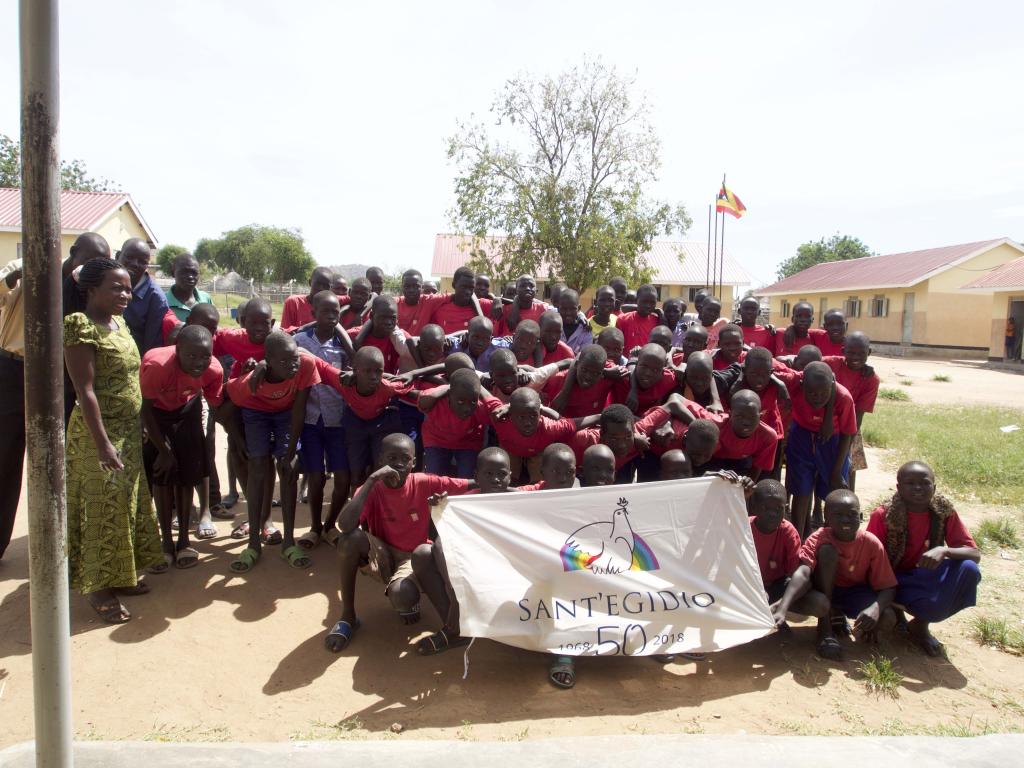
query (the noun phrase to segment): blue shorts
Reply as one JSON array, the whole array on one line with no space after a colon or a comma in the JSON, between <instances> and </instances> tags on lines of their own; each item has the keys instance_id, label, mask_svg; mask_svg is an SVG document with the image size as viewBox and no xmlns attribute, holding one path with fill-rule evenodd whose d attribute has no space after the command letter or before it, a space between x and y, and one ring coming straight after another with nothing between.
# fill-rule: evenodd
<instances>
[{"instance_id":1,"label":"blue shorts","mask_svg":"<svg viewBox=\"0 0 1024 768\"><path fill-rule=\"evenodd\" d=\"M322 416L315 424L304 423L300 444L300 468L305 473L320 473L349 470L345 429L341 426L333 427L325 427Z\"/></svg>"},{"instance_id":2,"label":"blue shorts","mask_svg":"<svg viewBox=\"0 0 1024 768\"><path fill-rule=\"evenodd\" d=\"M840 435L834 434L828 441L822 442L818 440L817 434L810 431L793 422L786 445L786 487L793 496L809 496L816 491L820 499L824 499L830 491L830 480L832 471L838 452ZM844 481L848 481L849 475L850 461L848 452L841 469Z\"/></svg>"},{"instance_id":3,"label":"blue shorts","mask_svg":"<svg viewBox=\"0 0 1024 768\"><path fill-rule=\"evenodd\" d=\"M270 456L277 458L283 457L287 451L292 410L291 408L278 412L267 412L242 407L241 410L245 432L246 448L250 458L258 458Z\"/></svg>"},{"instance_id":4,"label":"blue shorts","mask_svg":"<svg viewBox=\"0 0 1024 768\"><path fill-rule=\"evenodd\" d=\"M865 609L877 601L877 592L867 584L844 587L834 586L831 604L832 609L841 612L849 618L855 618Z\"/></svg>"}]
</instances>

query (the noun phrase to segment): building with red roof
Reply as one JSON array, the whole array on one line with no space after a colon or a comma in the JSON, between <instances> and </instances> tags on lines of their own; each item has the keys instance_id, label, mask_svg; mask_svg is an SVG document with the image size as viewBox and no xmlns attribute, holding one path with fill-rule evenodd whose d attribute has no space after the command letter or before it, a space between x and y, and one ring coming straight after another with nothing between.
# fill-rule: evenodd
<instances>
[{"instance_id":1,"label":"building with red roof","mask_svg":"<svg viewBox=\"0 0 1024 768\"><path fill-rule=\"evenodd\" d=\"M989 360L1022 361L1021 344L1024 334L1024 256L984 273L964 285L963 290L986 294L991 292L991 322L989 352Z\"/></svg>"},{"instance_id":2,"label":"building with red roof","mask_svg":"<svg viewBox=\"0 0 1024 768\"><path fill-rule=\"evenodd\" d=\"M651 281L659 291L660 301L672 297L683 297L691 307L695 293L707 284L707 245L691 241L658 241L653 242L650 250L639 257L654 273ZM468 236L452 234L437 234L430 274L440 279L440 291L449 291L455 270L467 263L474 248L474 239ZM741 294L741 290L752 283L751 277L730 252L726 250L723 270L722 291L723 312L727 312ZM475 244L476 248L492 253L499 253L505 238L493 236ZM537 297L545 296L552 281L547 278L547 269L542 268L541 274L535 275L538 287ZM592 286L581 295L581 303L589 307L596 286ZM492 285L492 292L501 287Z\"/></svg>"},{"instance_id":3,"label":"building with red roof","mask_svg":"<svg viewBox=\"0 0 1024 768\"><path fill-rule=\"evenodd\" d=\"M147 241L151 247L156 245L157 239L129 194L122 192L84 192L61 190L60 198L62 241L61 253L65 257L77 236L86 232L97 232L105 238L114 252L128 239L138 237ZM0 265L21 257L22 226L21 209L21 190L16 188L0 188Z\"/></svg>"},{"instance_id":4,"label":"building with red roof","mask_svg":"<svg viewBox=\"0 0 1024 768\"><path fill-rule=\"evenodd\" d=\"M1024 253L1024 247L1007 237L915 251L818 264L757 291L758 295L770 298L770 316L777 326L785 326L796 302L809 302L815 310L814 326L819 326L826 310L837 307L845 312L849 329L866 332L876 347L901 354L964 354L976 357L989 352L992 333L992 287L965 290L965 284L1020 258Z\"/></svg>"}]
</instances>

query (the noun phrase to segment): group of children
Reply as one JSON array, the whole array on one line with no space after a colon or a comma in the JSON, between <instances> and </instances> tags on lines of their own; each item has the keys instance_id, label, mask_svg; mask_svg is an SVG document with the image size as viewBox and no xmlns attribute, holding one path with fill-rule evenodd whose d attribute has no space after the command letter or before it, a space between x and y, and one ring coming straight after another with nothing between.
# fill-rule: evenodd
<instances>
[{"instance_id":1,"label":"group of children","mask_svg":"<svg viewBox=\"0 0 1024 768\"><path fill-rule=\"evenodd\" d=\"M847 333L842 311L827 311L821 330L813 327L813 307L799 302L786 329L759 324L760 304L752 297L740 302L735 323L723 318L721 301L701 290L690 315L685 300L671 297L659 307L656 287L643 284L631 295L623 278L600 287L586 312L576 291L556 284L547 303L538 299L535 279L523 274L505 296L491 295L489 279L464 267L455 272L450 293L429 292L419 271L406 271L398 298L383 293L383 273L374 267L347 287L323 267L313 271L308 294L290 296L277 323L269 304L257 296L238 309L238 328L220 328L213 306L196 303L167 325L167 345L144 355L141 377L152 480L168 566L189 567L200 557L189 543L188 510L212 463L213 418L228 432L230 465L245 489L248 516L231 534L248 542L230 568L240 574L255 568L266 544L277 544L290 566L306 568L321 541L339 552L342 614L324 641L334 653L346 648L360 626L354 597L360 569L382 582L388 599L405 624L419 621L421 592L439 613L441 629L418 643L419 653L432 654L464 643L442 549L430 521L430 505L445 494L520 492L687 478L716 472L742 485L747 492L751 529L765 588L778 627L792 614L818 617L817 653L839 659L843 633L867 640L898 625L929 655L942 651L929 626L972 604L979 577L977 548L949 501L936 494L933 472L919 461L901 467L893 500L875 510L863 531L854 472L865 467L859 431L862 417L874 407L879 378L867 363L871 344L863 333ZM576 679L571 657L556 657L549 672L553 684L569 688ZM308 496L310 529L296 538L296 510L303 482ZM210 536L209 514L201 494L197 536ZM284 531L270 521L277 477ZM323 515L328 477L334 484Z\"/></svg>"}]
</instances>

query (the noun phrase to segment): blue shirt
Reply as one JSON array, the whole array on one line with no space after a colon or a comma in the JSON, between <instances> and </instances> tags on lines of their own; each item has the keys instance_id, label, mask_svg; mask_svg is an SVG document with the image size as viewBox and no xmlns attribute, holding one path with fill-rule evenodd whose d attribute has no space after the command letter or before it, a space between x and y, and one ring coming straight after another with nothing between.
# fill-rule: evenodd
<instances>
[{"instance_id":1,"label":"blue shirt","mask_svg":"<svg viewBox=\"0 0 1024 768\"><path fill-rule=\"evenodd\" d=\"M490 358L495 349L504 348L511 348L512 340L512 336L493 337L489 345L478 357L474 357L469 347L468 338L468 334L461 334L459 335L450 337L453 343L453 352L460 352L466 354L473 361L476 370L482 372L489 372L489 364Z\"/></svg>"},{"instance_id":2,"label":"blue shirt","mask_svg":"<svg viewBox=\"0 0 1024 768\"><path fill-rule=\"evenodd\" d=\"M344 408L344 402L340 393L330 385L321 383L313 386L308 397L305 416L305 424L316 424L322 416L325 427L340 427ZM339 340L333 336L326 342L322 343L316 335L315 325L295 335L295 340L298 347L325 361L340 370L348 366L347 356Z\"/></svg>"},{"instance_id":3,"label":"blue shirt","mask_svg":"<svg viewBox=\"0 0 1024 768\"><path fill-rule=\"evenodd\" d=\"M562 333L562 340L573 350L574 354L578 356L582 349L586 346L594 343L594 338L592 330L585 316L580 313L577 316L577 324L572 334L567 336L564 326Z\"/></svg>"},{"instance_id":4,"label":"blue shirt","mask_svg":"<svg viewBox=\"0 0 1024 768\"><path fill-rule=\"evenodd\" d=\"M147 273L132 290L132 296L123 316L141 355L152 349L163 345L162 322L168 310L168 303L162 290Z\"/></svg>"}]
</instances>

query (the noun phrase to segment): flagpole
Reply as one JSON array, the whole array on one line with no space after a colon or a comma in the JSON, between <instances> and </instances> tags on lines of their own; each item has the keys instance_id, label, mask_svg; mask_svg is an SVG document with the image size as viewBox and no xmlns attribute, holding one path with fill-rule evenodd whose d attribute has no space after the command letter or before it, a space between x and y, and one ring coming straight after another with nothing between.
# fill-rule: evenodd
<instances>
[{"instance_id":1,"label":"flagpole","mask_svg":"<svg viewBox=\"0 0 1024 768\"><path fill-rule=\"evenodd\" d=\"M713 206L709 203L708 212L708 244L706 252L706 267L705 288L707 286L710 276L711 252L712 220L712 212Z\"/></svg>"},{"instance_id":2,"label":"flagpole","mask_svg":"<svg viewBox=\"0 0 1024 768\"><path fill-rule=\"evenodd\" d=\"M719 301L724 303L724 254L725 226L726 211L722 212L722 221L721 246L719 250L719 279L718 284L719 296L718 294ZM726 175L723 171L722 192L726 192Z\"/></svg>"},{"instance_id":3,"label":"flagpole","mask_svg":"<svg viewBox=\"0 0 1024 768\"><path fill-rule=\"evenodd\" d=\"M717 205L714 216L714 236L712 240L712 247L711 251L712 255L711 279L709 285L705 286L710 289L713 296L715 292L714 286L717 269L717 253L718 231L718 220L719 216L717 212Z\"/></svg>"}]
</instances>

